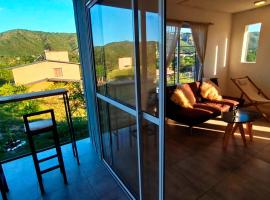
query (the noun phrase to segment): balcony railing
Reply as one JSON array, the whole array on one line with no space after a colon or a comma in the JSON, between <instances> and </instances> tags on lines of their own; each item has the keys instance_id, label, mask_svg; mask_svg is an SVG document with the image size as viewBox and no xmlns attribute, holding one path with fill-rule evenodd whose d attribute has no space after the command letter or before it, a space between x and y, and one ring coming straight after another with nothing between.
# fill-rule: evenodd
<instances>
[{"instance_id":1,"label":"balcony railing","mask_svg":"<svg viewBox=\"0 0 270 200\"><path fill-rule=\"evenodd\" d=\"M2 163L6 162L26 156L30 154L30 150L29 148L28 141L24 132L24 125L22 117L25 114L30 113L36 111L48 109L54 109L55 114L57 122L57 126L61 144L66 144L70 142L70 132L69 127L67 121L65 110L65 105L61 96L40 96L40 98L36 98L32 99L30 97L32 93L27 93L22 95L25 99L21 101L16 100L17 96L21 96L15 94L8 97L4 96L0 96L0 138L1 136L0 145L0 159ZM72 116L72 120L75 132L76 139L80 139L84 138L89 137L87 123L87 119L86 112L83 106L81 107L77 105L79 103L78 99L81 96L75 96L70 93L69 98ZM43 151L51 148L53 144L53 139L50 133L40 136L38 136L36 144L38 151ZM8 101L11 96L15 97L15 101ZM37 94L41 94L42 92L36 92Z\"/></svg>"}]
</instances>

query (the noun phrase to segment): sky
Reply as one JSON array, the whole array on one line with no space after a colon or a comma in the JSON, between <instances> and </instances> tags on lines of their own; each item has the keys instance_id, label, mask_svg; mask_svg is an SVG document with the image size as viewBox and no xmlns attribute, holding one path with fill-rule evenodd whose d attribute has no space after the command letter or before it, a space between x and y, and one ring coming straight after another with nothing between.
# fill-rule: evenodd
<instances>
[{"instance_id":1,"label":"sky","mask_svg":"<svg viewBox=\"0 0 270 200\"><path fill-rule=\"evenodd\" d=\"M248 25L248 31L251 32L260 32L261 27L261 23L255 23L257 24L252 24Z\"/></svg>"},{"instance_id":2,"label":"sky","mask_svg":"<svg viewBox=\"0 0 270 200\"><path fill-rule=\"evenodd\" d=\"M134 41L133 26L132 11L131 9L119 8L101 5L97 5L91 8L91 21L95 46L99 46L107 44L112 42L125 41ZM155 13L147 12L146 15L147 41L158 41L159 34L158 19L158 15ZM102 27L102 29L99 28Z\"/></svg>"},{"instance_id":3,"label":"sky","mask_svg":"<svg viewBox=\"0 0 270 200\"><path fill-rule=\"evenodd\" d=\"M76 32L72 0L0 0L0 32L2 32L13 29L25 29L38 31L53 32L61 32L74 33Z\"/></svg>"},{"instance_id":4,"label":"sky","mask_svg":"<svg viewBox=\"0 0 270 200\"><path fill-rule=\"evenodd\" d=\"M14 29L24 29L37 31L54 32L61 32L74 33L76 32L72 0L0 0L0 33L6 31ZM101 7L96 10L92 8L94 12L91 10L93 22L92 23L94 31L99 29L93 26L100 26L97 22L100 18L102 21L103 33L94 34L96 37L97 44L102 45L113 42L124 41L133 41L133 26L132 13L131 9L127 9L96 5L95 7ZM147 12L147 37L148 41L158 41L158 14Z\"/></svg>"}]
</instances>

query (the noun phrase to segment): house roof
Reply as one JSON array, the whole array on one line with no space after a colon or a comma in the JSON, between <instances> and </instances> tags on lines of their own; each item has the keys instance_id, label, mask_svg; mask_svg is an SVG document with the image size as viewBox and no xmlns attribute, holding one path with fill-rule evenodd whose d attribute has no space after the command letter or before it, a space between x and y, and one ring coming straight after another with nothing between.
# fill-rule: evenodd
<instances>
[{"instance_id":1,"label":"house roof","mask_svg":"<svg viewBox=\"0 0 270 200\"><path fill-rule=\"evenodd\" d=\"M42 79L39 79L41 80L31 82L24 85L29 85L27 86L43 82L80 82L81 80L72 79L68 79L54 78L46 78Z\"/></svg>"},{"instance_id":2,"label":"house roof","mask_svg":"<svg viewBox=\"0 0 270 200\"><path fill-rule=\"evenodd\" d=\"M51 60L47 60L43 59L45 60L37 61L32 63L24 64L12 67L8 68L12 70L13 69L25 67L31 65L42 63L47 62L61 63L68 64L73 64L80 65L80 63L71 62L57 61Z\"/></svg>"}]
</instances>

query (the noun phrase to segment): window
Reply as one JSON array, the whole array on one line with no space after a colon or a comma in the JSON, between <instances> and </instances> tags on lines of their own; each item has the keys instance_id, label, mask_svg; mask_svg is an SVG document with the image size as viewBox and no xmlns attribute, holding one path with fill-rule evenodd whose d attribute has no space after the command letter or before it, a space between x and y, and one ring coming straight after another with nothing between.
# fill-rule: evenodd
<instances>
[{"instance_id":1,"label":"window","mask_svg":"<svg viewBox=\"0 0 270 200\"><path fill-rule=\"evenodd\" d=\"M178 40L173 59L172 60L171 64L167 69L167 84L170 85L174 85L178 83L182 83L181 84L195 81L195 70L197 62L198 61L191 30L192 29L187 26L186 26L180 29L180 36Z\"/></svg>"},{"instance_id":2,"label":"window","mask_svg":"<svg viewBox=\"0 0 270 200\"><path fill-rule=\"evenodd\" d=\"M63 77L63 75L62 68L53 68L54 73L54 77Z\"/></svg>"},{"instance_id":3,"label":"window","mask_svg":"<svg viewBox=\"0 0 270 200\"><path fill-rule=\"evenodd\" d=\"M242 53L241 62L246 63L256 63L257 51L259 44L259 40L261 27L261 23L257 23L255 24L251 24L246 26L245 31L243 43Z\"/></svg>"}]
</instances>

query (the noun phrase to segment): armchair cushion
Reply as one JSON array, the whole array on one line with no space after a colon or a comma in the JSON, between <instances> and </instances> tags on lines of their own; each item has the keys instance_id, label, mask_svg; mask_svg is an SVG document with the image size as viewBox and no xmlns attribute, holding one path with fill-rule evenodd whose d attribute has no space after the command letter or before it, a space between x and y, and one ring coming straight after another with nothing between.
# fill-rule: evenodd
<instances>
[{"instance_id":1,"label":"armchair cushion","mask_svg":"<svg viewBox=\"0 0 270 200\"><path fill-rule=\"evenodd\" d=\"M187 97L184 92L181 88L176 88L173 93L170 99L176 104L184 108L193 108L192 104L191 103Z\"/></svg>"},{"instance_id":2,"label":"armchair cushion","mask_svg":"<svg viewBox=\"0 0 270 200\"><path fill-rule=\"evenodd\" d=\"M220 94L220 90L214 83L209 80L210 81L203 82L200 89L201 89L201 92L200 93L203 98L211 100L222 100L222 96Z\"/></svg>"}]
</instances>

